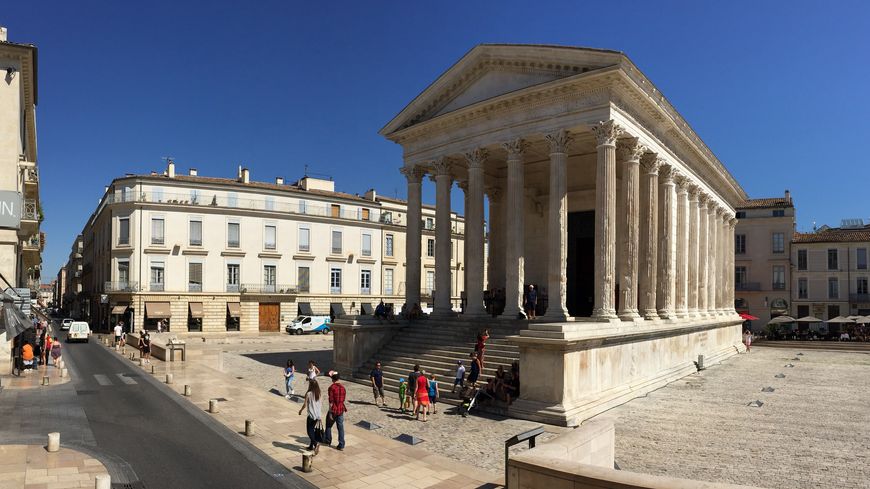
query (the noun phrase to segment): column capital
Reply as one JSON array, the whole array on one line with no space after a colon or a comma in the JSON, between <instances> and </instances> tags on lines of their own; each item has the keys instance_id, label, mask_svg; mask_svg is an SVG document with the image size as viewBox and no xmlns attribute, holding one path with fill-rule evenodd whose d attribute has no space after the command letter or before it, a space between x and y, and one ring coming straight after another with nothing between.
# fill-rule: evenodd
<instances>
[{"instance_id":1,"label":"column capital","mask_svg":"<svg viewBox=\"0 0 870 489\"><path fill-rule=\"evenodd\" d=\"M624 129L613 120L608 120L606 121L600 121L591 127L592 131L596 138L597 144L599 146L607 145L614 146L619 136L624 133Z\"/></svg>"},{"instance_id":2,"label":"column capital","mask_svg":"<svg viewBox=\"0 0 870 489\"><path fill-rule=\"evenodd\" d=\"M508 159L520 159L522 155L529 145L530 144L521 138L515 138L515 139L502 143L502 147L507 151L508 155Z\"/></svg>"},{"instance_id":3,"label":"column capital","mask_svg":"<svg viewBox=\"0 0 870 489\"><path fill-rule=\"evenodd\" d=\"M699 202L699 198L701 191L700 187L694 183L689 183L687 187L689 195L690 202Z\"/></svg>"},{"instance_id":4,"label":"column capital","mask_svg":"<svg viewBox=\"0 0 870 489\"><path fill-rule=\"evenodd\" d=\"M463 179L457 178L456 180L457 186L465 192L467 193L468 187L468 181L467 179Z\"/></svg>"},{"instance_id":5,"label":"column capital","mask_svg":"<svg viewBox=\"0 0 870 489\"><path fill-rule=\"evenodd\" d=\"M649 150L639 142L638 138L630 137L632 138L625 138L617 140L617 155L622 162L632 162L637 163Z\"/></svg>"},{"instance_id":6,"label":"column capital","mask_svg":"<svg viewBox=\"0 0 870 489\"><path fill-rule=\"evenodd\" d=\"M732 216L731 217L728 221L729 226L733 229L736 225L738 223L738 219L735 218L737 217Z\"/></svg>"},{"instance_id":7,"label":"column capital","mask_svg":"<svg viewBox=\"0 0 870 489\"><path fill-rule=\"evenodd\" d=\"M469 169L476 168L482 168L488 157L488 153L486 149L478 148L465 153L464 154L465 158Z\"/></svg>"},{"instance_id":8,"label":"column capital","mask_svg":"<svg viewBox=\"0 0 870 489\"><path fill-rule=\"evenodd\" d=\"M573 138L567 130L561 129L555 132L547 134L545 137L550 146L550 154L566 153L569 145Z\"/></svg>"},{"instance_id":9,"label":"column capital","mask_svg":"<svg viewBox=\"0 0 870 489\"><path fill-rule=\"evenodd\" d=\"M715 215L718 208L718 203L711 197L713 196L709 196L706 201L708 213L712 215Z\"/></svg>"},{"instance_id":10,"label":"column capital","mask_svg":"<svg viewBox=\"0 0 870 489\"><path fill-rule=\"evenodd\" d=\"M503 193L500 187L490 186L486 186L485 191L486 195L489 196L490 201L496 203L500 201Z\"/></svg>"},{"instance_id":11,"label":"column capital","mask_svg":"<svg viewBox=\"0 0 870 489\"><path fill-rule=\"evenodd\" d=\"M675 172L674 179L675 183L677 187L677 192L681 194L690 192L688 186L690 185L690 181L683 173L679 172Z\"/></svg>"},{"instance_id":12,"label":"column capital","mask_svg":"<svg viewBox=\"0 0 870 489\"><path fill-rule=\"evenodd\" d=\"M404 166L400 168L400 172L405 176L409 183L421 183L423 175L426 173L422 168L415 166Z\"/></svg>"},{"instance_id":13,"label":"column capital","mask_svg":"<svg viewBox=\"0 0 870 489\"><path fill-rule=\"evenodd\" d=\"M450 160L446 157L442 157L437 159L431 164L432 169L432 173L434 176L451 175L452 164Z\"/></svg>"},{"instance_id":14,"label":"column capital","mask_svg":"<svg viewBox=\"0 0 870 489\"><path fill-rule=\"evenodd\" d=\"M657 175L664 161L663 159L659 158L657 154L652 152L647 152L642 155L640 161L643 168L646 173L652 175Z\"/></svg>"},{"instance_id":15,"label":"column capital","mask_svg":"<svg viewBox=\"0 0 870 489\"><path fill-rule=\"evenodd\" d=\"M660 179L660 183L664 185L672 185L675 183L674 180L678 173L675 167L669 164L662 164L659 171Z\"/></svg>"}]
</instances>

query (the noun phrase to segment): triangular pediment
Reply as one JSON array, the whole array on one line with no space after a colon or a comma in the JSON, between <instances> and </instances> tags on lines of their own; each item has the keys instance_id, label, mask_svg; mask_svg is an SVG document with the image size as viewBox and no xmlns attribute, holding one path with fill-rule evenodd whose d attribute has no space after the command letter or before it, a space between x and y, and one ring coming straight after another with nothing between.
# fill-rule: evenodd
<instances>
[{"instance_id":1,"label":"triangular pediment","mask_svg":"<svg viewBox=\"0 0 870 489\"><path fill-rule=\"evenodd\" d=\"M558 46L483 44L474 48L430 85L380 131L385 136L394 132L477 103L523 89L619 64L624 57L620 52L596 49Z\"/></svg>"}]
</instances>

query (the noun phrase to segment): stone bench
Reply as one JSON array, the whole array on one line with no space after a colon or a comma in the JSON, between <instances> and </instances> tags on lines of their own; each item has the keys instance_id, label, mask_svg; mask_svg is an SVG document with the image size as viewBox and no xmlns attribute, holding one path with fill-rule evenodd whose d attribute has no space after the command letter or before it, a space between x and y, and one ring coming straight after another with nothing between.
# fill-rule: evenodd
<instances>
[{"instance_id":1,"label":"stone bench","mask_svg":"<svg viewBox=\"0 0 870 489\"><path fill-rule=\"evenodd\" d=\"M161 334L151 334L151 357L165 361L176 361L176 352L180 352L180 361L186 361L186 343L173 337L165 337L166 333ZM141 337L139 333L126 333L126 340L127 345L134 348L138 348Z\"/></svg>"}]
</instances>

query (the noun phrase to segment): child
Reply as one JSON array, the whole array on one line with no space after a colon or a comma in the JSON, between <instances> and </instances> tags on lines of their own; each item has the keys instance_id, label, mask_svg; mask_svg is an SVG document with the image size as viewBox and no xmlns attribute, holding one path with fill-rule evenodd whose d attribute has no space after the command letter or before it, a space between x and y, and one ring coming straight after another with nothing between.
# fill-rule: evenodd
<instances>
[{"instance_id":1,"label":"child","mask_svg":"<svg viewBox=\"0 0 870 489\"><path fill-rule=\"evenodd\" d=\"M308 365L308 379L311 380L316 380L317 376L320 375L321 372L313 360L309 360Z\"/></svg>"},{"instance_id":2,"label":"child","mask_svg":"<svg viewBox=\"0 0 870 489\"><path fill-rule=\"evenodd\" d=\"M295 368L294 364L292 360L288 359L287 362L287 366L284 370L285 383L286 393L285 398L290 399L295 393L293 385L295 374Z\"/></svg>"},{"instance_id":3,"label":"child","mask_svg":"<svg viewBox=\"0 0 870 489\"><path fill-rule=\"evenodd\" d=\"M458 365L455 379L451 393L454 393L456 386L460 386L460 392L464 384L465 368L461 359L457 363Z\"/></svg>"},{"instance_id":4,"label":"child","mask_svg":"<svg viewBox=\"0 0 870 489\"><path fill-rule=\"evenodd\" d=\"M438 387L436 380L435 373L429 375L430 380L428 390L429 400L432 414L436 414L437 411L436 406L437 401L440 393Z\"/></svg>"},{"instance_id":5,"label":"child","mask_svg":"<svg viewBox=\"0 0 870 489\"><path fill-rule=\"evenodd\" d=\"M406 406L409 407L409 399L406 395L407 387L407 383L404 378L400 378L399 381L400 382L399 389L399 397L400 403L399 403L401 412L403 415L406 411Z\"/></svg>"}]
</instances>

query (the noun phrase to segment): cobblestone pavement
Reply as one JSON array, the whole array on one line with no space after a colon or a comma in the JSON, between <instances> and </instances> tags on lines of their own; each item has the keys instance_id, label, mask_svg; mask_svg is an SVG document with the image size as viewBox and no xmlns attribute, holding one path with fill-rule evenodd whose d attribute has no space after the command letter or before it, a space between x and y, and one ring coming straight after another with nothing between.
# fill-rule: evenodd
<instances>
[{"instance_id":1,"label":"cobblestone pavement","mask_svg":"<svg viewBox=\"0 0 870 489\"><path fill-rule=\"evenodd\" d=\"M819 351L788 350L754 347L752 353L740 355L602 414L615 419L617 462L623 470L702 480L743 484L771 488L870 488L870 358L869 354ZM760 408L747 406L754 400L764 401ZM761 392L767 386L773 387L775 392ZM781 372L786 378L775 378Z\"/></svg>"},{"instance_id":2,"label":"cobblestone pavement","mask_svg":"<svg viewBox=\"0 0 870 489\"><path fill-rule=\"evenodd\" d=\"M49 453L44 446L34 445L0 445L0 489L49 489L72 488L94 488L96 476L108 474L106 469L100 461L82 453L68 448L62 448L57 452Z\"/></svg>"},{"instance_id":3,"label":"cobblestone pavement","mask_svg":"<svg viewBox=\"0 0 870 489\"><path fill-rule=\"evenodd\" d=\"M372 422L384 427L373 432L390 439L404 433L426 440L416 447L501 475L504 470L504 441L517 434L542 425L535 422L490 416L484 417L473 414L465 418L457 414L454 407L444 404L439 404L437 413L424 423L398 411L398 395L387 391L387 409L374 406L371 388L354 382L344 381L348 393L348 412L345 423L353 424L361 420ZM324 371L329 368L332 344L331 336L319 341L310 341L303 344L291 343L295 351L258 347L259 351L251 350L251 346L235 345L230 348L223 344L222 370L244 378L264 391L276 390L284 394L283 373L277 365L283 365L288 357L293 358L299 369L305 370L305 364L309 358L315 359ZM538 442L548 440L567 430L560 427L544 425L548 432L538 438ZM297 393L304 393L304 375L298 375L295 384ZM327 377L320 377L320 383L323 390L331 383ZM524 450L524 446L516 446L513 451L518 452ZM324 352L328 354L328 358L324 358Z\"/></svg>"}]
</instances>

